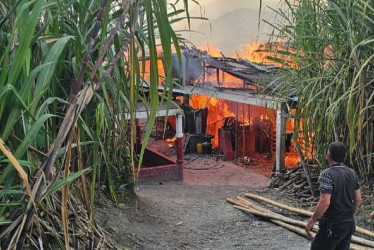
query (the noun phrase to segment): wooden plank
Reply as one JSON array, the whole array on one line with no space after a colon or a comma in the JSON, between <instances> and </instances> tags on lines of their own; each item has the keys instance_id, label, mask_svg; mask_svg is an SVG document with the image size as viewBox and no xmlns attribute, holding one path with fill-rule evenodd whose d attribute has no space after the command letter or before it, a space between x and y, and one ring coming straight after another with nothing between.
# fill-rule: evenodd
<instances>
[{"instance_id":1,"label":"wooden plank","mask_svg":"<svg viewBox=\"0 0 374 250\"><path fill-rule=\"evenodd\" d=\"M261 94L251 93L248 91L243 91L242 89L238 90L234 90L232 89L228 90L223 88L205 87L200 86L196 85L197 86L189 87L191 86L186 87L187 92L191 95L196 94L205 95L218 98L224 100L232 101L247 104L276 109L278 108L279 103L283 103L287 100Z\"/></svg>"},{"instance_id":2,"label":"wooden plank","mask_svg":"<svg viewBox=\"0 0 374 250\"><path fill-rule=\"evenodd\" d=\"M165 117L166 115L169 116L173 116L181 113L179 109L169 109L167 113L167 110L159 110L156 115L156 117ZM149 116L149 112L147 111L137 111L134 118L137 119L147 119ZM125 113L124 117L126 120L130 120L130 115L129 113Z\"/></svg>"},{"instance_id":3,"label":"wooden plank","mask_svg":"<svg viewBox=\"0 0 374 250\"><path fill-rule=\"evenodd\" d=\"M168 107L166 103L160 103L156 117L158 117L173 116L178 114L182 114L182 111L174 105L170 104L168 110ZM149 116L151 109L151 107L147 107L143 102L139 102L137 105L136 110L134 117L136 119L147 119ZM124 115L124 119L129 120L131 119L130 115L127 111Z\"/></svg>"}]
</instances>

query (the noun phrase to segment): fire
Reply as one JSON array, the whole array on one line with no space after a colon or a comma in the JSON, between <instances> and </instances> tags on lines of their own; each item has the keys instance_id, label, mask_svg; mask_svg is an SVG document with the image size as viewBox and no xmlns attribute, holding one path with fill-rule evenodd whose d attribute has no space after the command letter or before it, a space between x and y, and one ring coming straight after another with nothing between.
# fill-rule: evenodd
<instances>
[{"instance_id":1,"label":"fire","mask_svg":"<svg viewBox=\"0 0 374 250\"><path fill-rule=\"evenodd\" d=\"M249 60L253 62L265 64L272 64L278 66L282 66L282 65L275 63L270 59L275 54L264 44L250 43L245 45L238 51L234 51L229 57L240 59L244 59ZM246 84L240 79L227 73L220 71L218 77L215 69L206 69L204 82L207 83L218 84L222 87L237 87L246 88ZM205 51L212 57L223 57L223 55L219 48L217 48L211 45L204 45L199 47L200 50ZM165 75L163 64L161 59L157 59L158 74L161 80L166 76ZM148 59L145 63L144 74L144 80L149 82L150 78L150 62ZM276 44L275 49L277 50L281 50L282 44ZM161 48L158 48L157 53L160 58L162 54ZM139 65L142 71L142 63L140 60Z\"/></svg>"},{"instance_id":2,"label":"fire","mask_svg":"<svg viewBox=\"0 0 374 250\"><path fill-rule=\"evenodd\" d=\"M227 101L208 96L196 95L190 97L190 104L193 108L198 109L208 107L207 133L215 136L212 140L212 145L215 149L218 145L218 129L223 126L226 118L233 117L238 121L240 125L252 125L255 119L268 120L272 121L275 129L275 122L276 114L274 110L240 103ZM206 83L210 83L214 85L219 85L220 87L243 88L249 89L254 87L243 82L243 80L220 70L217 77L217 71L214 69L207 68L205 72L205 76L202 80ZM270 50L266 52L266 45L251 43L244 46L239 52L235 52L231 57L249 60L253 62L267 64L275 64L268 58L274 55ZM300 159L293 149L291 153L287 153L285 159L286 166L295 166ZM221 57L223 56L219 49L212 46L203 46L198 49L205 50L211 57ZM163 78L165 75L161 58L157 62L159 77ZM149 74L150 62L146 60L145 67L145 81L149 80ZM294 126L293 121L287 122L287 131L292 131ZM159 51L159 56L162 54ZM169 142L172 146L172 141Z\"/></svg>"},{"instance_id":3,"label":"fire","mask_svg":"<svg viewBox=\"0 0 374 250\"><path fill-rule=\"evenodd\" d=\"M270 118L266 115L261 114L260 117L261 121L266 120L268 120Z\"/></svg>"},{"instance_id":4,"label":"fire","mask_svg":"<svg viewBox=\"0 0 374 250\"><path fill-rule=\"evenodd\" d=\"M266 50L265 45L260 44L256 43L251 43L244 45L240 50L238 54L241 57L253 62L267 64L274 64L268 57L275 55L273 54L275 53L268 51L264 51Z\"/></svg>"},{"instance_id":5,"label":"fire","mask_svg":"<svg viewBox=\"0 0 374 250\"><path fill-rule=\"evenodd\" d=\"M167 142L172 143L170 142L175 142L176 141L176 137L172 137L174 138L169 138L165 140Z\"/></svg>"},{"instance_id":6,"label":"fire","mask_svg":"<svg viewBox=\"0 0 374 250\"><path fill-rule=\"evenodd\" d=\"M277 65L275 66L281 66L280 63L276 64L269 59L270 57L274 56L274 52L270 51L270 49L267 49L267 45L255 43L250 43L243 46L238 52L234 51L229 57L236 58L239 60L244 59L257 63ZM216 70L207 68L205 72L205 77L202 81L210 84L217 85L221 87L242 88L253 88L253 86L245 84L243 80L236 77L220 70L218 76ZM223 55L219 49L210 45L207 45L199 47L200 50L205 51L212 57L223 57Z\"/></svg>"},{"instance_id":7,"label":"fire","mask_svg":"<svg viewBox=\"0 0 374 250\"><path fill-rule=\"evenodd\" d=\"M236 77L224 72L222 72L222 78L221 76L220 80L222 83L221 85L224 87L232 87L241 88L245 88L245 84L244 81Z\"/></svg>"},{"instance_id":8,"label":"fire","mask_svg":"<svg viewBox=\"0 0 374 250\"><path fill-rule=\"evenodd\" d=\"M146 60L145 63L144 72L142 72L141 73L141 77L143 73L144 73L144 80L147 82L151 81L150 80L150 60ZM158 59L157 62L158 75L160 79L163 79L165 77L165 73L162 61L161 59ZM143 70L142 67L142 63L140 60L139 65L139 67L141 71ZM161 84L161 81L160 82Z\"/></svg>"},{"instance_id":9,"label":"fire","mask_svg":"<svg viewBox=\"0 0 374 250\"><path fill-rule=\"evenodd\" d=\"M261 121L270 120L275 125L276 114L274 110L262 107L261 107L233 102L223 100L212 97L200 95L195 95L190 98L190 105L196 109L208 107L207 132L205 133L214 135L214 139L212 139L212 144L214 148L218 148L218 129L222 127L227 117L235 117L240 124L245 125L252 125L254 120L258 117ZM285 167L291 167L296 166L300 159L293 146L290 147L290 152L286 152L285 159ZM288 119L287 124L287 131L289 132L293 131L294 123L291 119ZM273 127L273 136L275 136L275 127ZM304 145L301 142L302 149Z\"/></svg>"},{"instance_id":10,"label":"fire","mask_svg":"<svg viewBox=\"0 0 374 250\"><path fill-rule=\"evenodd\" d=\"M240 51L234 51L231 55L227 55L230 57L239 59L246 59L253 62L265 64L275 64L269 58L269 57L274 56L274 52L267 48L266 44L261 44L253 42L242 46L239 50ZM212 57L222 57L222 54L219 48L217 48L211 45L205 45L199 47L200 50L205 51Z\"/></svg>"},{"instance_id":11,"label":"fire","mask_svg":"<svg viewBox=\"0 0 374 250\"><path fill-rule=\"evenodd\" d=\"M294 167L298 165L296 164L300 161L300 157L297 154L293 153L288 153L290 154L286 154L285 159L285 167Z\"/></svg>"},{"instance_id":12,"label":"fire","mask_svg":"<svg viewBox=\"0 0 374 250\"><path fill-rule=\"evenodd\" d=\"M236 115L229 106L229 102L212 97L200 95L195 95L190 98L190 104L193 108L197 109L201 108L208 107L209 112L207 122L207 129L206 133L214 135L214 137L212 140L212 144L215 149L218 145L218 129L223 126L226 117L232 117Z\"/></svg>"},{"instance_id":13,"label":"fire","mask_svg":"<svg viewBox=\"0 0 374 250\"><path fill-rule=\"evenodd\" d=\"M292 53L291 49L287 49L283 48L283 43L277 43L273 45L253 43L249 43L241 47L239 51L234 51L232 55L228 55L228 57L237 58L238 60L245 59L257 63L266 64L270 64L278 66L283 66L278 63L274 63L270 58L275 56L274 51L287 51ZM224 72L220 71L219 74L219 82L218 82L216 70L212 69L206 69L204 82L209 83L218 84L222 87L241 87L245 88L246 86L241 79ZM219 48L215 47L211 45L204 45L199 47L200 51L205 51L212 57L223 57L223 55ZM165 77L164 67L161 59L158 59L157 62L158 70L158 74L161 80ZM145 63L144 74L144 80L149 81L150 77L149 73L150 69L150 63L148 59ZM287 66L296 67L293 62L292 58L284 53L285 55L280 58L285 61ZM162 54L161 47L157 47L157 53L160 58ZM139 65L142 71L142 63L140 60Z\"/></svg>"},{"instance_id":14,"label":"fire","mask_svg":"<svg viewBox=\"0 0 374 250\"><path fill-rule=\"evenodd\" d=\"M208 68L205 72L205 79L200 79L205 83L207 83L215 86L224 87L229 88L227 87L236 88L245 88L245 84L244 84L243 80L240 79L232 75L227 73L220 70L219 73L218 78L217 76L216 69L212 69Z\"/></svg>"},{"instance_id":15,"label":"fire","mask_svg":"<svg viewBox=\"0 0 374 250\"><path fill-rule=\"evenodd\" d=\"M195 95L190 98L190 104L193 108L198 109L208 107L207 132L205 133L214 135L214 139L212 140L212 144L215 149L218 145L218 129L223 126L226 118L231 117L235 117L238 122L243 125L252 125L254 117L258 117L262 120L269 119L275 124L275 112L272 110L267 108L234 102L219 99L212 97L200 95Z\"/></svg>"},{"instance_id":16,"label":"fire","mask_svg":"<svg viewBox=\"0 0 374 250\"><path fill-rule=\"evenodd\" d=\"M176 139L176 137L172 137L174 138L169 138L165 140L168 144L168 146L169 148L174 147Z\"/></svg>"},{"instance_id":17,"label":"fire","mask_svg":"<svg viewBox=\"0 0 374 250\"><path fill-rule=\"evenodd\" d=\"M215 47L211 45L204 45L197 48L201 50L202 51L207 51L208 54L212 57L222 57L222 55L220 49Z\"/></svg>"},{"instance_id":18,"label":"fire","mask_svg":"<svg viewBox=\"0 0 374 250\"><path fill-rule=\"evenodd\" d=\"M243 45L240 49L239 51L235 51L230 55L226 55L233 58L242 59L240 58L245 59L258 63L271 63L271 61L266 57L271 56L275 53L270 51L266 51L266 45L257 43L248 43L250 44ZM219 48L217 48L211 45L205 45L199 47L200 50L205 51L212 57L222 57L222 54Z\"/></svg>"},{"instance_id":19,"label":"fire","mask_svg":"<svg viewBox=\"0 0 374 250\"><path fill-rule=\"evenodd\" d=\"M165 78L165 74L164 65L161 58L162 58L162 48L163 47L159 46L157 48L157 58L158 56L157 63L157 67L159 79L159 83L160 85L162 84L162 80ZM141 75L142 77L144 72L144 81L149 82L150 80L150 60L146 60L144 70L142 67L142 62L143 61L139 60L139 66L141 73ZM171 48L171 49L173 53L175 52L175 48L173 44Z\"/></svg>"}]
</instances>

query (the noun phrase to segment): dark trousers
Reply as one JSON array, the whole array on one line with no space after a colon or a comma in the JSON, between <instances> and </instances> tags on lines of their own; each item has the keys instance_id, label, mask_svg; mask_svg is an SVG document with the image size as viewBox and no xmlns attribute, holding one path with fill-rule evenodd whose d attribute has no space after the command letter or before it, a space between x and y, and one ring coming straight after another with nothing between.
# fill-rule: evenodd
<instances>
[{"instance_id":1,"label":"dark trousers","mask_svg":"<svg viewBox=\"0 0 374 250\"><path fill-rule=\"evenodd\" d=\"M351 237L355 230L355 221L347 222L331 223L325 218L321 218L319 225L319 230L316 235L311 245L311 250L349 250L350 246Z\"/></svg>"}]
</instances>

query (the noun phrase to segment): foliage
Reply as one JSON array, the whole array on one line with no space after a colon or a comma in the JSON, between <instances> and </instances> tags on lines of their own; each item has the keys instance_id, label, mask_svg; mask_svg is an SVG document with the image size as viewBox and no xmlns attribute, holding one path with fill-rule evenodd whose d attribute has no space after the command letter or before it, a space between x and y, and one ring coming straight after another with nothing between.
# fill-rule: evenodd
<instances>
[{"instance_id":1,"label":"foliage","mask_svg":"<svg viewBox=\"0 0 374 250\"><path fill-rule=\"evenodd\" d=\"M283 50L277 51L279 59L287 53L288 59L282 58L284 64L297 65L283 79L281 87L284 91L283 94L288 94L290 89L298 89L298 105L296 113L297 120L303 119L302 127L296 128L303 131L304 139L312 138L311 142L316 150L317 157L321 162L325 157L327 146L332 141L343 141L349 148L349 162L364 175L373 171L374 133L374 123L372 117L374 109L373 105L374 71L374 2L369 0L286 0L279 9L274 10L276 14L273 22L266 21L274 28L271 36L272 42L281 42L284 46Z\"/></svg>"},{"instance_id":2,"label":"foliage","mask_svg":"<svg viewBox=\"0 0 374 250\"><path fill-rule=\"evenodd\" d=\"M171 18L187 11L178 9L162 0L119 1L111 0L61 0L57 1L37 0L2 0L0 4L0 55L0 134L7 151L13 152L15 159L0 155L0 241L3 247L22 249L26 240L29 246L40 247L52 236L57 243L68 248L105 244L102 233L93 222L95 193L103 186L116 202L119 188L127 187L131 190L134 179L133 168L135 163L133 150L135 135L134 112L140 99L151 107L144 140L148 140L160 100L158 91L157 46L161 44L167 72L171 70L171 46L179 53L179 38L171 28ZM151 60L150 80L148 84L149 94L143 95L144 60ZM70 234L80 229L84 231L85 240ZM23 171L18 171L11 162L16 159L22 165ZM171 91L161 94L161 99L171 100ZM28 181L31 185L32 193L24 191ZM167 77L165 81L166 87L171 86L172 80ZM130 122L123 118L125 113L130 114ZM71 217L77 218L72 223ZM22 172L23 179L18 175ZM188 6L185 0L184 7Z\"/></svg>"}]
</instances>

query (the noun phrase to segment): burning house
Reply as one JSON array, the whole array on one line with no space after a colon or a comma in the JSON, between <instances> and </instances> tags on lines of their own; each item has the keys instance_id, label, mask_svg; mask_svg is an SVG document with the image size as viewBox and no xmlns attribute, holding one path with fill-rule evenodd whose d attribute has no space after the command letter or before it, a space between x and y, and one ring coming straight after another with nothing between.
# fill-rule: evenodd
<instances>
[{"instance_id":1,"label":"burning house","mask_svg":"<svg viewBox=\"0 0 374 250\"><path fill-rule=\"evenodd\" d=\"M281 97L276 92L278 84L275 80L280 71L285 70L280 67L255 63L249 60L232 58L221 55L212 56L204 51L195 49L184 51L180 61L174 55L172 72L173 77L177 79L182 87L173 88L173 94L180 104L180 109L170 109L160 106L156 121L156 136L162 136L165 122L165 115L168 114L167 123L177 138L177 161L164 156L147 147L145 156L156 155L161 159L157 161L162 164L143 167L140 174L150 178L170 176L172 180L182 177L183 152L211 153L212 149L225 160L240 159L244 160L252 158L257 154L264 154L268 160L273 160L276 171L280 171L287 165L295 165L298 158L296 154L285 153L289 151L293 125L289 112L290 106L296 99L294 93ZM142 119L147 117L145 109L138 108L136 115L137 122ZM140 132L138 138L138 145L141 145ZM148 164L155 161L144 161ZM162 68L161 60L158 65ZM160 92L164 87L160 86ZM164 75L164 71L159 74Z\"/></svg>"},{"instance_id":2,"label":"burning house","mask_svg":"<svg viewBox=\"0 0 374 250\"><path fill-rule=\"evenodd\" d=\"M211 56L204 52L196 49L184 51L180 70L175 64L173 70L173 77L178 76L184 88L174 90L175 94L180 94L185 117L185 150L197 151L201 145L211 144L225 161L237 158L247 159L257 153L266 153L270 159L274 159L277 172L285 167L285 152L290 150L290 144L293 124L289 114L289 108L296 98L294 93L281 97L275 95L278 84L275 80L278 73L285 69L272 65L265 65L256 63L243 59L238 59L221 56ZM294 164L298 157L292 155L286 164Z\"/></svg>"}]
</instances>

